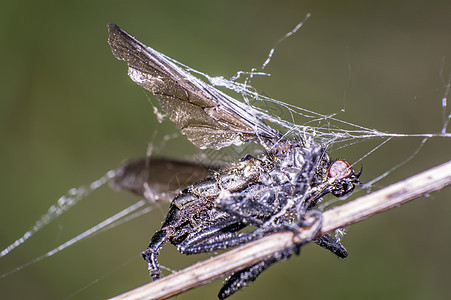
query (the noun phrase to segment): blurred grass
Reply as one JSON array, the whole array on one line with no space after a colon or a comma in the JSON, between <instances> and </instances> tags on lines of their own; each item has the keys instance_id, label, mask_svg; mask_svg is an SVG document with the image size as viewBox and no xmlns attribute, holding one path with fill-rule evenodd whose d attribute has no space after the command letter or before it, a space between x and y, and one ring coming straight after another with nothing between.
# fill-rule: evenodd
<instances>
[{"instance_id":1,"label":"blurred grass","mask_svg":"<svg viewBox=\"0 0 451 300\"><path fill-rule=\"evenodd\" d=\"M451 3L447 1L362 1L283 1L176 2L170 1L81 1L72 2L46 1L10 1L4 4L0 13L0 52L2 59L0 74L0 138L2 208L0 212L0 241L2 249L24 233L68 189L93 181L125 159L142 156L157 127L160 135L174 132L175 127L168 122L157 124L146 94L127 77L125 65L113 57L107 43L106 22L116 23L148 45L194 68L213 76L231 77L237 70L248 70L263 64L269 50L280 37L290 30L310 12L312 17L297 34L280 44L267 70L273 76L254 79L254 85L260 92L280 100L326 114L347 110L338 117L350 122L388 132L417 133L439 132L442 123L440 102L444 92L440 71L447 77L450 70L451 42ZM446 190L351 227L344 241L351 255L347 260L339 260L316 246L305 246L301 256L275 266L265 273L252 285L236 295L235 299L272 298L353 299L443 299L451 294L448 251L451 246L450 191ZM1 299L62 299L74 294L74 299L93 299L110 297L149 281L145 265L139 256L163 218L165 209L156 209L151 214L82 242L52 257L0 280ZM129 205L136 199L131 195L116 193L105 188L91 196L8 256L1 259L0 272L4 273L40 255ZM394 140L363 161L364 169L362 180L370 180L408 157L421 141L411 138ZM431 139L414 159L377 184L383 186L448 160L451 147L449 140ZM163 251L159 262L178 270L199 258L180 255L169 244ZM339 150L331 155L354 161L376 145L376 140ZM181 137L165 148L165 155L182 158L198 151ZM216 282L178 297L182 299L214 298L222 282Z\"/></svg>"}]
</instances>

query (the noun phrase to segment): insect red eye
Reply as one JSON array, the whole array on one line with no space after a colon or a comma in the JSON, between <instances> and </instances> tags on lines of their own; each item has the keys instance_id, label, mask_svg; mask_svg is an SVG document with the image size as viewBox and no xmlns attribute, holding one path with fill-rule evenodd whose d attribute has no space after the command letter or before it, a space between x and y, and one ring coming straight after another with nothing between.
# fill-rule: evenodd
<instances>
[{"instance_id":1,"label":"insect red eye","mask_svg":"<svg viewBox=\"0 0 451 300\"><path fill-rule=\"evenodd\" d=\"M345 178L349 176L353 173L353 169L350 164L346 161L342 160L337 160L332 163L329 168L328 173L328 177L331 178L338 180Z\"/></svg>"}]
</instances>

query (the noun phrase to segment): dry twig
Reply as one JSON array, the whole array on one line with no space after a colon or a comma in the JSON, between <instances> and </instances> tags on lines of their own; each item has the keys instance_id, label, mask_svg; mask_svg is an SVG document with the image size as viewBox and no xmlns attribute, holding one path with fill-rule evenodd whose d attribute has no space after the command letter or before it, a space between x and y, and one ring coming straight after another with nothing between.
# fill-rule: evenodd
<instances>
[{"instance_id":1,"label":"dry twig","mask_svg":"<svg viewBox=\"0 0 451 300\"><path fill-rule=\"evenodd\" d=\"M244 245L196 264L156 281L135 289L113 298L117 300L122 299L165 299L201 285L236 271L250 266L276 252L292 246L294 242L303 242L310 237L316 228L303 228L296 235L291 232L280 232ZM445 163L380 190L364 196L323 213L322 225L316 236L319 236L336 229L350 225L419 197L425 196L446 186L451 184L451 161Z\"/></svg>"}]
</instances>

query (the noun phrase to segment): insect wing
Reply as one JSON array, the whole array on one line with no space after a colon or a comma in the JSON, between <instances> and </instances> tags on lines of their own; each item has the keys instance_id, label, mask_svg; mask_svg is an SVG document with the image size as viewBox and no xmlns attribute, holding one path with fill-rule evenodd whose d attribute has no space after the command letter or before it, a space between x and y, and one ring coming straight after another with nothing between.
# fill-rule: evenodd
<instances>
[{"instance_id":1,"label":"insect wing","mask_svg":"<svg viewBox=\"0 0 451 300\"><path fill-rule=\"evenodd\" d=\"M126 190L152 201L161 200L171 200L181 190L187 186L208 176L214 171L219 169L219 166L204 165L192 162L158 158L143 158L124 163L114 171L115 174L109 185L116 190Z\"/></svg>"},{"instance_id":2,"label":"insect wing","mask_svg":"<svg viewBox=\"0 0 451 300\"><path fill-rule=\"evenodd\" d=\"M109 43L113 53L117 59L126 61L129 67L128 74L132 80L154 94L159 101L163 109L176 124L179 129L193 144L202 149L207 148L217 149L234 144L238 145L249 141L276 140L280 135L277 131L271 128L257 118L256 114L246 105L228 96L185 71L160 53L138 41L116 25L108 23L109 35Z\"/></svg>"}]
</instances>

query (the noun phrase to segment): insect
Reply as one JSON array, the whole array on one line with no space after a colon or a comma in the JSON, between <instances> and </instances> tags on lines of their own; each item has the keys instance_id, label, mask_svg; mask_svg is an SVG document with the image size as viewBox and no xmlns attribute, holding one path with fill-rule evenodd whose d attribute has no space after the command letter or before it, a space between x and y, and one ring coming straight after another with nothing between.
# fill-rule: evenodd
<instances>
[{"instance_id":1,"label":"insect","mask_svg":"<svg viewBox=\"0 0 451 300\"><path fill-rule=\"evenodd\" d=\"M197 147L215 149L247 142L260 143L267 152L258 158L247 154L237 162L223 167L202 166L194 163L148 159L127 164L119 169L113 183L116 188L130 190L141 195L152 193L160 195L166 192L158 190L158 182L148 181L148 177L166 165L175 171L182 169L191 174L189 185L175 195L161 229L154 234L147 249L141 255L147 263L151 277L156 280L161 276L157 256L165 243L170 242L176 246L179 252L186 254L204 253L236 246L281 230L293 230L306 225L306 216L320 217L320 213L314 209L323 196L330 193L339 198L350 194L359 182L360 172L356 174L349 163L343 160L331 160L324 146L307 139L285 139L281 133L264 123L258 110L254 110L248 105L232 98L190 74L164 55L143 44L114 24L108 24L110 46L115 57L128 63L128 74L131 79L155 95L161 106L182 133ZM242 270L236 272L228 278L219 293L219 298L224 299L257 278L260 273L279 260L285 259L294 253L298 254L300 245L296 245ZM326 234L316 239L316 243L343 258L348 255L346 249L331 235ZM142 170L150 170L145 175ZM250 231L243 228L255 228Z\"/></svg>"}]
</instances>

